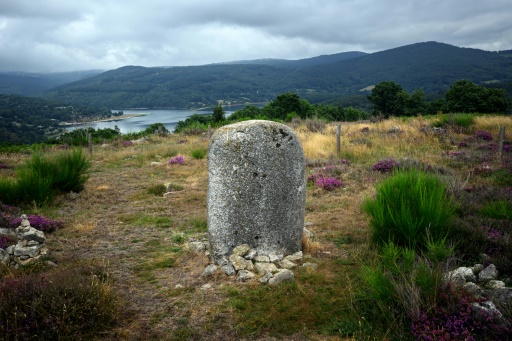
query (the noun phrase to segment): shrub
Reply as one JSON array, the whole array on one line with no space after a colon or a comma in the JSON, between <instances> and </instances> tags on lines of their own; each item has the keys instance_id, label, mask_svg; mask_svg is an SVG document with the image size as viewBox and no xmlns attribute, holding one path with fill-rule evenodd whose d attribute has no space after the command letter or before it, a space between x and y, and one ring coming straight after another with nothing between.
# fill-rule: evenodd
<instances>
[{"instance_id":1,"label":"shrub","mask_svg":"<svg viewBox=\"0 0 512 341\"><path fill-rule=\"evenodd\" d=\"M504 219L512 221L512 202L502 200L496 201L486 203L480 211L481 214L487 217L497 219Z\"/></svg>"},{"instance_id":2,"label":"shrub","mask_svg":"<svg viewBox=\"0 0 512 341\"><path fill-rule=\"evenodd\" d=\"M363 205L363 209L370 218L370 224L373 242L380 244L391 241L400 246L405 246L415 249L426 247L427 235L431 236L435 242L446 237L448 224L454 211L453 199L445 194L445 185L434 175L425 173L419 170L411 169L408 170L398 171L392 176L386 179L376 187L377 193L374 199L367 198Z\"/></svg>"},{"instance_id":3,"label":"shrub","mask_svg":"<svg viewBox=\"0 0 512 341\"><path fill-rule=\"evenodd\" d=\"M166 191L166 186L162 184L157 184L159 185L152 186L147 190L148 194L150 194L158 196L162 196Z\"/></svg>"},{"instance_id":4,"label":"shrub","mask_svg":"<svg viewBox=\"0 0 512 341\"><path fill-rule=\"evenodd\" d=\"M191 151L191 156L196 159L202 159L206 156L207 152L207 149L203 148L199 148Z\"/></svg>"},{"instance_id":5,"label":"shrub","mask_svg":"<svg viewBox=\"0 0 512 341\"><path fill-rule=\"evenodd\" d=\"M93 339L113 326L116 322L119 304L106 274L86 267L58 269L48 273L31 274L20 277L9 276L0 279L0 339L5 340L74 340Z\"/></svg>"},{"instance_id":6,"label":"shrub","mask_svg":"<svg viewBox=\"0 0 512 341\"><path fill-rule=\"evenodd\" d=\"M335 178L331 177L323 178L325 177L320 177L316 179L315 184L315 185L324 189L330 191L343 186L344 188L344 184L339 180Z\"/></svg>"},{"instance_id":7,"label":"shrub","mask_svg":"<svg viewBox=\"0 0 512 341\"><path fill-rule=\"evenodd\" d=\"M184 157L180 155L177 155L177 156L170 158L168 162L169 165L177 164L182 165L184 164Z\"/></svg>"},{"instance_id":8,"label":"shrub","mask_svg":"<svg viewBox=\"0 0 512 341\"><path fill-rule=\"evenodd\" d=\"M4 250L11 245L15 244L15 240L12 238L8 236L2 235L0 235L0 249L4 249Z\"/></svg>"},{"instance_id":9,"label":"shrub","mask_svg":"<svg viewBox=\"0 0 512 341\"><path fill-rule=\"evenodd\" d=\"M81 190L88 178L87 173L90 167L90 162L82 153L81 149L71 151L60 154L53 159L46 157L38 153L33 154L31 159L27 160L24 167L17 171L16 179L0 179L0 201L6 204L16 205L33 203L38 204L43 204L52 200L56 194L73 191L77 192Z\"/></svg>"},{"instance_id":10,"label":"shrub","mask_svg":"<svg viewBox=\"0 0 512 341\"><path fill-rule=\"evenodd\" d=\"M437 295L441 282L444 263L454 249L447 247L444 240L436 243L432 242L428 246L426 252L421 255L409 248L401 248L390 242L383 245L376 260L371 260L361 267L360 276L362 283L357 293L359 299L356 304L355 309L363 315L365 320L372 321L372 326L392 339L399 336L403 337L408 331L411 321L417 319L421 311L428 311L437 305Z\"/></svg>"},{"instance_id":11,"label":"shrub","mask_svg":"<svg viewBox=\"0 0 512 341\"><path fill-rule=\"evenodd\" d=\"M494 313L484 310L475 308L475 304L478 305L478 301L462 291L456 290L449 286L447 286L440 291L438 305L433 309L427 312L421 311L418 317L412 321L412 330L415 340L429 341L440 340L508 340L512 331L512 321L507 318L503 318Z\"/></svg>"},{"instance_id":12,"label":"shrub","mask_svg":"<svg viewBox=\"0 0 512 341\"><path fill-rule=\"evenodd\" d=\"M477 130L475 133L475 137L478 139L481 139L485 141L492 141L493 139L492 134L489 132L481 130Z\"/></svg>"},{"instance_id":13,"label":"shrub","mask_svg":"<svg viewBox=\"0 0 512 341\"><path fill-rule=\"evenodd\" d=\"M399 163L391 158L385 160L381 160L374 164L372 168L374 171L378 171L381 173L388 173L399 166Z\"/></svg>"},{"instance_id":14,"label":"shrub","mask_svg":"<svg viewBox=\"0 0 512 341\"><path fill-rule=\"evenodd\" d=\"M305 123L306 123L306 126L309 131L315 133L322 133L324 132L326 127L326 123L325 122L320 120L316 117L312 118L314 119L307 119Z\"/></svg>"},{"instance_id":15,"label":"shrub","mask_svg":"<svg viewBox=\"0 0 512 341\"><path fill-rule=\"evenodd\" d=\"M64 227L64 222L60 220L56 220L50 219L40 215L28 214L27 218L30 223L31 227L35 228L46 233L50 233L60 229ZM14 218L11 223L15 226L19 226L21 223L21 218Z\"/></svg>"}]
</instances>

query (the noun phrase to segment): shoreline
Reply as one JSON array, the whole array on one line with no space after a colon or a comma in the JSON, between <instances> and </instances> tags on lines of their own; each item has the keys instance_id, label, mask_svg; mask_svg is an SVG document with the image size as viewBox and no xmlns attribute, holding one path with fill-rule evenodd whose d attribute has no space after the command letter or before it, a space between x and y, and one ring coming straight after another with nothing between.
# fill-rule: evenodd
<instances>
[{"instance_id":1,"label":"shoreline","mask_svg":"<svg viewBox=\"0 0 512 341\"><path fill-rule=\"evenodd\" d=\"M98 120L89 121L83 122L73 122L71 123L67 122L63 122L58 125L67 126L80 125L89 123L110 122L119 121L135 117L147 116L151 114L147 113L139 113L137 114L129 114L118 116L112 116L109 118Z\"/></svg>"}]
</instances>

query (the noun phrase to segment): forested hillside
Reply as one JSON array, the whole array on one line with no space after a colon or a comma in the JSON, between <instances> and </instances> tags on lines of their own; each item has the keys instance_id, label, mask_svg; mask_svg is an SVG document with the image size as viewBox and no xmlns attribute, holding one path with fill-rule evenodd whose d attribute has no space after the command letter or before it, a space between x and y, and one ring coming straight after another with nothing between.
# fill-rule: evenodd
<instances>
[{"instance_id":1,"label":"forested hillside","mask_svg":"<svg viewBox=\"0 0 512 341\"><path fill-rule=\"evenodd\" d=\"M38 98L18 96L19 95L0 95L0 143L32 143L41 142L46 135L59 132L59 123L66 121L84 120L89 117L111 117L110 111L106 109L98 109L68 106Z\"/></svg>"},{"instance_id":2,"label":"forested hillside","mask_svg":"<svg viewBox=\"0 0 512 341\"><path fill-rule=\"evenodd\" d=\"M94 70L90 70L88 71L62 72L63 73L49 73L45 74L41 73L12 72L8 73L0 73L0 94L15 94L25 96L40 96L45 92L50 89L57 86L75 81L94 75L98 74L102 71Z\"/></svg>"},{"instance_id":3,"label":"forested hillside","mask_svg":"<svg viewBox=\"0 0 512 341\"><path fill-rule=\"evenodd\" d=\"M313 103L317 103L362 93L361 90L385 81L393 81L401 84L408 93L421 88L428 94L445 92L451 84L460 79L467 79L477 84L490 83L497 87L512 79L512 59L506 54L458 47L436 42L415 44L366 55L355 53L344 55L344 60L333 62L333 56L322 56L308 60L281 62L273 60L246 61L242 61L237 64L226 64L186 67L157 67L151 68L128 66L55 88L45 96L50 99L60 100L75 104L122 108L146 107L191 108L216 104L218 100L234 103L261 102L269 100L284 92L294 92Z\"/></svg>"}]
</instances>

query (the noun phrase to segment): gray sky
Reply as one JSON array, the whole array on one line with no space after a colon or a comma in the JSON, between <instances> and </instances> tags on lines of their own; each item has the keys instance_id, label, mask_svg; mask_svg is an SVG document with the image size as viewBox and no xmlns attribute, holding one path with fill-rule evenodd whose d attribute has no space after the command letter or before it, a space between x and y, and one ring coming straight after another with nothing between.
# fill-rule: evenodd
<instances>
[{"instance_id":1,"label":"gray sky","mask_svg":"<svg viewBox=\"0 0 512 341\"><path fill-rule=\"evenodd\" d=\"M257 0L8 0L0 0L0 71L50 72L95 69L112 69L127 65L158 66L185 66L246 59L269 58L297 59L348 51L374 52L418 42L437 41L463 47L470 47L493 51L512 49L512 0Z\"/></svg>"}]
</instances>

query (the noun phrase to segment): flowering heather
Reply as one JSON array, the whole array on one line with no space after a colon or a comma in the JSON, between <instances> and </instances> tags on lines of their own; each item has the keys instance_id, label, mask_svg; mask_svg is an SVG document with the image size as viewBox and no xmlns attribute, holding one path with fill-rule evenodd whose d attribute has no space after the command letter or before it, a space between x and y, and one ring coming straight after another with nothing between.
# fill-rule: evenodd
<instances>
[{"instance_id":1,"label":"flowering heather","mask_svg":"<svg viewBox=\"0 0 512 341\"><path fill-rule=\"evenodd\" d=\"M445 340L465 340L469 341L484 340L504 340L509 339L512 329L512 325L510 319L500 317L495 313L475 308L473 304L478 304L478 300L463 294L456 293L453 289L449 288L446 292L441 292L437 307L427 314L421 311L419 318L412 322L412 333L415 339L424 341Z\"/></svg>"},{"instance_id":2,"label":"flowering heather","mask_svg":"<svg viewBox=\"0 0 512 341\"><path fill-rule=\"evenodd\" d=\"M122 141L122 146L125 147L132 146L133 144L133 142L131 141Z\"/></svg>"},{"instance_id":3,"label":"flowering heather","mask_svg":"<svg viewBox=\"0 0 512 341\"><path fill-rule=\"evenodd\" d=\"M49 233L57 230L63 228L64 222L60 220L53 220L40 215L35 215L31 214L26 216L27 218L33 228L35 228L46 233ZM11 223L18 227L21 223L21 218L15 218Z\"/></svg>"},{"instance_id":4,"label":"flowering heather","mask_svg":"<svg viewBox=\"0 0 512 341\"><path fill-rule=\"evenodd\" d=\"M1 162L0 163L0 169L6 169L10 167L5 164Z\"/></svg>"},{"instance_id":5,"label":"flowering heather","mask_svg":"<svg viewBox=\"0 0 512 341\"><path fill-rule=\"evenodd\" d=\"M474 168L473 172L475 173L473 174L484 175L491 175L492 173L492 169L489 163L485 162L479 166Z\"/></svg>"},{"instance_id":6,"label":"flowering heather","mask_svg":"<svg viewBox=\"0 0 512 341\"><path fill-rule=\"evenodd\" d=\"M458 145L459 150L460 149L467 148L469 147L468 143L464 142L460 142Z\"/></svg>"},{"instance_id":7,"label":"flowering heather","mask_svg":"<svg viewBox=\"0 0 512 341\"><path fill-rule=\"evenodd\" d=\"M15 241L11 238L8 236L0 236L0 248L5 250L5 249L11 245L15 244Z\"/></svg>"},{"instance_id":8,"label":"flowering heather","mask_svg":"<svg viewBox=\"0 0 512 341\"><path fill-rule=\"evenodd\" d=\"M462 151L446 151L446 155L450 157L455 157L460 156L466 154Z\"/></svg>"},{"instance_id":9,"label":"flowering heather","mask_svg":"<svg viewBox=\"0 0 512 341\"><path fill-rule=\"evenodd\" d=\"M180 140L176 143L179 144L183 144L187 142L186 140Z\"/></svg>"},{"instance_id":10,"label":"flowering heather","mask_svg":"<svg viewBox=\"0 0 512 341\"><path fill-rule=\"evenodd\" d=\"M481 139L487 141L492 141L493 139L492 134L489 132L481 130L477 130L475 133L475 137L479 139Z\"/></svg>"},{"instance_id":11,"label":"flowering heather","mask_svg":"<svg viewBox=\"0 0 512 341\"><path fill-rule=\"evenodd\" d=\"M18 226L13 223L13 222L21 213L19 208L12 206L0 204L0 227L7 228L15 228Z\"/></svg>"},{"instance_id":12,"label":"flowering heather","mask_svg":"<svg viewBox=\"0 0 512 341\"><path fill-rule=\"evenodd\" d=\"M342 182L335 178L330 177L326 178L320 177L315 181L315 185L329 191L333 190L340 187L343 187L344 185Z\"/></svg>"},{"instance_id":13,"label":"flowering heather","mask_svg":"<svg viewBox=\"0 0 512 341\"><path fill-rule=\"evenodd\" d=\"M498 230L494 229L489 228L491 227L483 227L483 228L486 232L488 239L492 241L497 241L502 237L502 233Z\"/></svg>"},{"instance_id":14,"label":"flowering heather","mask_svg":"<svg viewBox=\"0 0 512 341\"><path fill-rule=\"evenodd\" d=\"M170 165L176 164L183 165L184 163L184 157L180 155L177 156L173 157L168 161L169 166Z\"/></svg>"},{"instance_id":15,"label":"flowering heather","mask_svg":"<svg viewBox=\"0 0 512 341\"><path fill-rule=\"evenodd\" d=\"M378 171L382 173L386 173L390 172L395 168L399 166L398 162L391 158L389 159L381 160L376 163L372 166L374 171Z\"/></svg>"}]
</instances>

